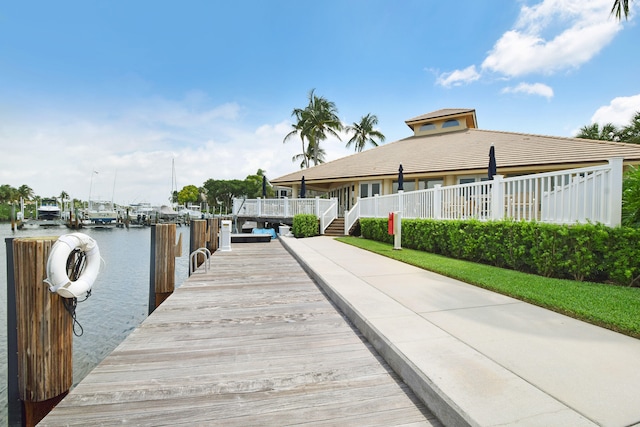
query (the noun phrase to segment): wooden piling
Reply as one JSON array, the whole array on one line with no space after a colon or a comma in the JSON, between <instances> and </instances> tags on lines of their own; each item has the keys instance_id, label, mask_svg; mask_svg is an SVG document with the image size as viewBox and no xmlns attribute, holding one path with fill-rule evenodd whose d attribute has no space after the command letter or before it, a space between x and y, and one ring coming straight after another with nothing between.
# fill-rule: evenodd
<instances>
[{"instance_id":1,"label":"wooden piling","mask_svg":"<svg viewBox=\"0 0 640 427\"><path fill-rule=\"evenodd\" d=\"M15 294L11 296L15 304L15 317L7 321L15 324L16 336L15 343L9 343L9 347L16 345L15 352L17 356L16 372L9 372L9 382L17 381L18 396L22 403L22 425L31 426L35 425L66 395L72 384L72 346L73 342L72 317L64 307L63 298L49 291L48 285L44 283L48 256L57 237L12 239L12 281L6 285L15 287ZM10 418L16 418L14 413Z\"/></svg>"},{"instance_id":2,"label":"wooden piling","mask_svg":"<svg viewBox=\"0 0 640 427\"><path fill-rule=\"evenodd\" d=\"M209 234L207 245L207 249L213 254L218 248L219 244L218 240L219 228L219 218L208 218L207 221L207 227Z\"/></svg>"},{"instance_id":3,"label":"wooden piling","mask_svg":"<svg viewBox=\"0 0 640 427\"><path fill-rule=\"evenodd\" d=\"M150 285L149 310L149 315L167 298L172 294L175 288L175 258L182 256L182 233L176 243L176 224L152 224L151 237Z\"/></svg>"},{"instance_id":4,"label":"wooden piling","mask_svg":"<svg viewBox=\"0 0 640 427\"><path fill-rule=\"evenodd\" d=\"M190 224L190 253L192 253L198 249L207 247L207 245L210 239L210 235L208 227L208 220L192 220ZM198 254L196 257L196 267L199 267L205 260L204 254Z\"/></svg>"}]
</instances>

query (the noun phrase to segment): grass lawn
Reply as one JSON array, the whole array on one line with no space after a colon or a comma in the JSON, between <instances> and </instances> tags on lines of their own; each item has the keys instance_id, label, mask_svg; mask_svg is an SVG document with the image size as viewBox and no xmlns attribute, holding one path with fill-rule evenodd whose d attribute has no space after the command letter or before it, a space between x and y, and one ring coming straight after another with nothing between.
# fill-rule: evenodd
<instances>
[{"instance_id":1,"label":"grass lawn","mask_svg":"<svg viewBox=\"0 0 640 427\"><path fill-rule=\"evenodd\" d=\"M506 295L600 326L640 339L640 288L623 287L614 285L549 278L481 264L449 258L425 252L408 249L394 250L392 245L354 237L337 238L337 240L428 270Z\"/></svg>"}]
</instances>

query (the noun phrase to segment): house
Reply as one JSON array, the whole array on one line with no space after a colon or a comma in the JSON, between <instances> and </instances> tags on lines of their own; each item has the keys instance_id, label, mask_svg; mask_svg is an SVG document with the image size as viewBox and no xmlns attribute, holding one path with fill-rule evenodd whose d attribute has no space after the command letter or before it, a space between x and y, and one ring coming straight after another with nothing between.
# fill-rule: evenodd
<instances>
[{"instance_id":1,"label":"house","mask_svg":"<svg viewBox=\"0 0 640 427\"><path fill-rule=\"evenodd\" d=\"M624 164L640 164L640 145L603 141L484 130L477 128L476 113L474 109L443 109L412 118L405 122L413 132L412 136L329 162L282 176L270 181L274 186L292 188L292 194L298 194L301 180L304 175L307 190L314 190L339 201L339 212L350 209L360 198L397 193L398 166L403 166L404 191L432 188L437 184L446 186L486 180L490 146L495 148L498 174L510 177L606 164L609 159L619 157L624 158Z\"/></svg>"}]
</instances>

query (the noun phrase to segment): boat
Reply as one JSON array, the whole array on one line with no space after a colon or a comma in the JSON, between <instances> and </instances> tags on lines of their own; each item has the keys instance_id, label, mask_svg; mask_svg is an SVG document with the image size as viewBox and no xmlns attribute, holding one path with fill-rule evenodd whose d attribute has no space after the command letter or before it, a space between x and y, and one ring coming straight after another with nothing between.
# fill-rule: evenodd
<instances>
[{"instance_id":1,"label":"boat","mask_svg":"<svg viewBox=\"0 0 640 427\"><path fill-rule=\"evenodd\" d=\"M168 205L161 205L157 212L160 221L166 223L181 223L180 218L178 213L172 206Z\"/></svg>"},{"instance_id":2,"label":"boat","mask_svg":"<svg viewBox=\"0 0 640 427\"><path fill-rule=\"evenodd\" d=\"M114 228L118 222L118 215L113 202L107 201L90 201L88 208L82 211L82 227L107 228Z\"/></svg>"},{"instance_id":3,"label":"boat","mask_svg":"<svg viewBox=\"0 0 640 427\"><path fill-rule=\"evenodd\" d=\"M22 228L35 229L42 227L59 227L64 225L64 222L62 218L62 212L56 198L41 199L40 205L36 209L36 218L23 219L22 224Z\"/></svg>"},{"instance_id":4,"label":"boat","mask_svg":"<svg viewBox=\"0 0 640 427\"><path fill-rule=\"evenodd\" d=\"M123 213L120 214L121 220L118 225L126 227L142 227L149 226L155 218L156 214L154 208L148 203L139 203L135 204L132 204L125 208Z\"/></svg>"},{"instance_id":5,"label":"boat","mask_svg":"<svg viewBox=\"0 0 640 427\"><path fill-rule=\"evenodd\" d=\"M38 219L45 220L55 220L61 218L61 210L58 204L56 199L42 199L40 205L37 209L37 213Z\"/></svg>"},{"instance_id":6,"label":"boat","mask_svg":"<svg viewBox=\"0 0 640 427\"><path fill-rule=\"evenodd\" d=\"M200 205L190 204L186 206L178 206L178 215L182 217L188 221L202 219L204 218Z\"/></svg>"}]
</instances>

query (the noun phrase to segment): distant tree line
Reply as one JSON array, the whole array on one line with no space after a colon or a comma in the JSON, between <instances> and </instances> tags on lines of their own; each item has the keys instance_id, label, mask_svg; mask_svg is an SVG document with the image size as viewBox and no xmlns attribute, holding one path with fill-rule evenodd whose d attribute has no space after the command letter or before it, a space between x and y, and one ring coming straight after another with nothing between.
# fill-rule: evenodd
<instances>
[{"instance_id":1,"label":"distant tree line","mask_svg":"<svg viewBox=\"0 0 640 427\"><path fill-rule=\"evenodd\" d=\"M31 200L34 196L33 190L27 185L21 185L20 187L16 188L6 184L2 184L4 185L0 185L0 203L10 203L19 201L21 197L25 200Z\"/></svg>"},{"instance_id":2,"label":"distant tree line","mask_svg":"<svg viewBox=\"0 0 640 427\"><path fill-rule=\"evenodd\" d=\"M0 187L0 203L5 204L10 204L19 202L22 198L25 202L34 201L39 203L41 199L55 199L64 202L70 201L69 195L66 191L62 191L59 196L53 196L43 197L39 195L36 195L31 187L27 185L22 185L17 188L7 184L2 184Z\"/></svg>"},{"instance_id":3,"label":"distant tree line","mask_svg":"<svg viewBox=\"0 0 640 427\"><path fill-rule=\"evenodd\" d=\"M266 178L264 170L258 169L257 174L249 175L243 180L236 179L228 180L223 180L209 179L200 187L193 185L188 185L177 191L172 196L172 202L184 205L191 203L206 203L213 213L226 213L231 212L234 198L243 198L254 199L259 197L263 197L263 176L265 181L266 198L273 197L274 191L271 185Z\"/></svg>"},{"instance_id":4,"label":"distant tree line","mask_svg":"<svg viewBox=\"0 0 640 427\"><path fill-rule=\"evenodd\" d=\"M628 125L621 127L617 127L611 123L607 123L601 126L600 124L596 123L582 127L576 137L581 138L599 140L604 140L616 142L622 142L640 144L640 111L637 111L631 121Z\"/></svg>"},{"instance_id":5,"label":"distant tree line","mask_svg":"<svg viewBox=\"0 0 640 427\"><path fill-rule=\"evenodd\" d=\"M257 174L249 175L243 180L221 180L209 179L200 187L193 185L187 185L179 191L175 191L171 196L171 202L180 204L195 203L206 203L215 212L230 212L232 208L233 198L252 198L263 197L263 176L265 180L266 197L273 197L274 191L271 185L266 178L264 170L258 169ZM18 189L6 184L0 186L0 205L10 205L19 202L21 198L25 201L34 201L39 203L41 199L56 199L63 203L70 200L67 192L63 191L59 196L47 197L42 197L35 195L32 189L27 185L22 185ZM82 204L81 200L76 203Z\"/></svg>"}]
</instances>

